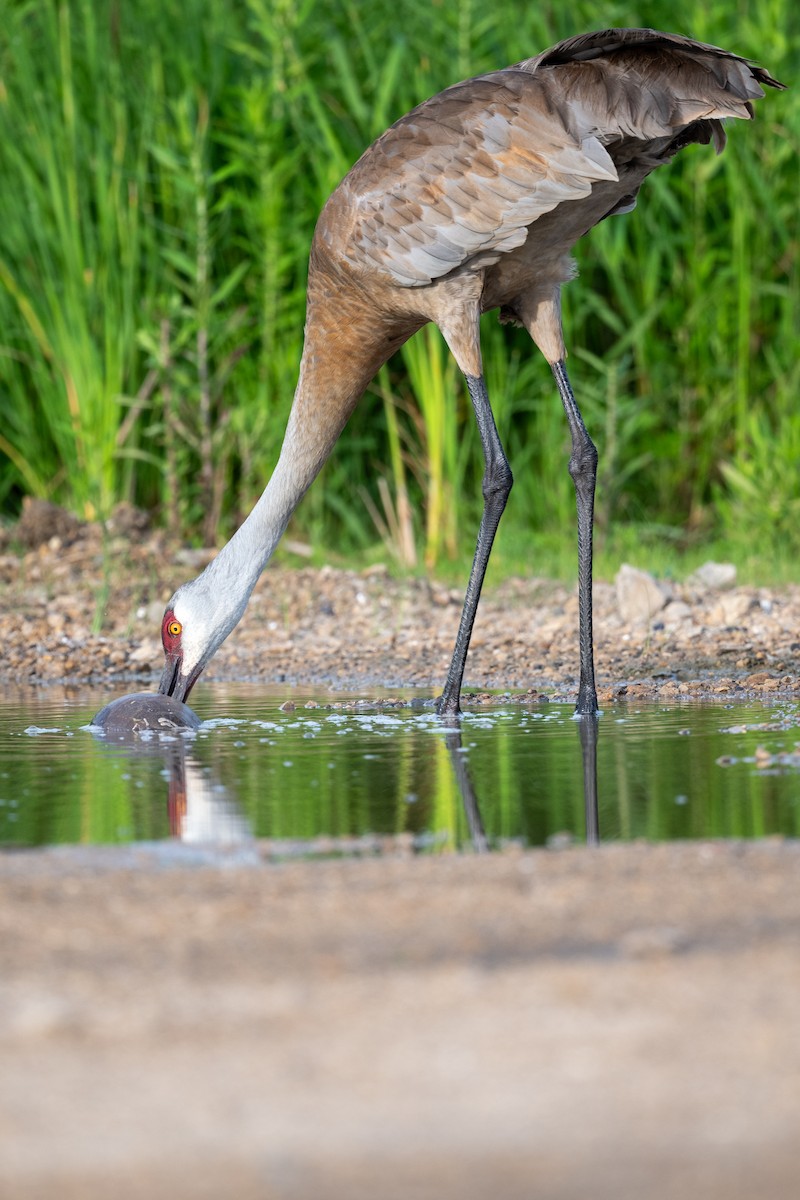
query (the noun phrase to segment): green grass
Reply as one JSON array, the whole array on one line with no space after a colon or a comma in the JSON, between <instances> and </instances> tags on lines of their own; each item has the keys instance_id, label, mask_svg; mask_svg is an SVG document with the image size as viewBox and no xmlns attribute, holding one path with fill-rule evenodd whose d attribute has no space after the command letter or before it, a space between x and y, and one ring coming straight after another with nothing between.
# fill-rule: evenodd
<instances>
[{"instance_id":1,"label":"green grass","mask_svg":"<svg viewBox=\"0 0 800 1200\"><path fill-rule=\"evenodd\" d=\"M147 0L41 3L0 0L0 405L0 507L11 517L25 492L54 499L84 516L105 515L120 498L152 508L172 531L201 542L227 537L259 495L277 457L301 353L308 246L323 201L369 142L412 105L460 78L503 66L582 29L637 23L686 32L753 57L790 85L800 77L800 17L790 0L728 5L577 3L569 7L404 0L399 4L273 0L189 0L177 8ZM800 301L797 200L800 189L800 88L760 102L755 123L731 122L726 153L695 147L646 182L635 214L602 223L577 250L582 277L565 290L565 318L574 387L601 455L597 515L600 558L625 545L656 563L698 553L711 540L742 564L780 562L790 578L800 545L797 474ZM467 394L435 331L425 331L382 372L293 521L292 534L322 555L384 556L430 567L469 559L480 506L481 455ZM548 368L525 335L485 319L484 354L489 389L517 483L501 530L497 569L512 561L538 572L539 557L515 547L566 547L549 555L571 575L574 498L567 470L568 434Z\"/></svg>"}]
</instances>

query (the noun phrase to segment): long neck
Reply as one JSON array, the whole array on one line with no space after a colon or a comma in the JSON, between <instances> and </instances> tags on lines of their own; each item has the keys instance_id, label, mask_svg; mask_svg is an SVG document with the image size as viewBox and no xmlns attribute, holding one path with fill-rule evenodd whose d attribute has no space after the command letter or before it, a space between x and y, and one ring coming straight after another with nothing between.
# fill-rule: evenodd
<instances>
[{"instance_id":1,"label":"long neck","mask_svg":"<svg viewBox=\"0 0 800 1200\"><path fill-rule=\"evenodd\" d=\"M395 340L379 333L360 301L349 292L334 296L314 284L310 278L305 340L298 382L278 462L265 489L248 517L206 570L213 575L221 574L228 589L240 598L241 611L286 528L295 509L328 458L348 418L371 379L395 347Z\"/></svg>"}]
</instances>

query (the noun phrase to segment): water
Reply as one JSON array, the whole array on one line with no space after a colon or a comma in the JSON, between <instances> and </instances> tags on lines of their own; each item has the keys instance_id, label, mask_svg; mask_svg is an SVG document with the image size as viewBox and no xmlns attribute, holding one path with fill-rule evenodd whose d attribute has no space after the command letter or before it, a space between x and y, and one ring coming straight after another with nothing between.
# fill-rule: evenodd
<instances>
[{"instance_id":1,"label":"water","mask_svg":"<svg viewBox=\"0 0 800 1200\"><path fill-rule=\"evenodd\" d=\"M292 691L245 685L203 685L193 699L204 724L196 734L121 746L106 743L84 727L113 692L20 689L0 699L0 844L8 847L145 842L178 837L188 842L250 844L253 837L272 839L274 854L372 851L390 836L430 852L513 842L536 846L564 836L584 839L593 750L581 746L581 723L563 705L520 706L509 704L464 714L459 734L445 728L429 707L376 708L377 693L354 698L314 689ZM800 705L613 705L599 719L596 758L600 839L798 836L800 827ZM280 711L288 696L296 710Z\"/></svg>"}]
</instances>

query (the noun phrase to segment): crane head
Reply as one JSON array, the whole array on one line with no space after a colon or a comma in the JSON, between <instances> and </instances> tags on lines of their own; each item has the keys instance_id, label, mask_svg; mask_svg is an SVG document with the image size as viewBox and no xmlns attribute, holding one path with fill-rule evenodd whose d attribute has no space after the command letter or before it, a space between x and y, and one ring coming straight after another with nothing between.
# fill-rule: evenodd
<instances>
[{"instance_id":1,"label":"crane head","mask_svg":"<svg viewBox=\"0 0 800 1200\"><path fill-rule=\"evenodd\" d=\"M169 604L162 619L161 634L165 657L165 663L158 691L185 703L194 684L201 673L211 653L204 654L196 649L198 628L197 623L192 621L190 615L183 613L177 594ZM182 620L175 610L177 606L187 620Z\"/></svg>"},{"instance_id":2,"label":"crane head","mask_svg":"<svg viewBox=\"0 0 800 1200\"><path fill-rule=\"evenodd\" d=\"M222 622L205 584L205 580L201 577L179 588L168 603L161 623L161 635L165 658L165 663L159 686L159 692L184 702L204 668L229 631L228 627L219 628Z\"/></svg>"},{"instance_id":3,"label":"crane head","mask_svg":"<svg viewBox=\"0 0 800 1200\"><path fill-rule=\"evenodd\" d=\"M200 576L178 588L167 605L161 624L161 634L165 657L165 663L158 691L184 702L209 660L242 617L252 585L243 585L239 577L228 575L219 569L219 560L215 560Z\"/></svg>"},{"instance_id":4,"label":"crane head","mask_svg":"<svg viewBox=\"0 0 800 1200\"><path fill-rule=\"evenodd\" d=\"M165 657L165 663L158 691L185 702L193 686L214 654L241 619L257 575L247 575L239 571L237 562L228 563L224 549L197 578L180 586L167 605L161 624L161 634Z\"/></svg>"}]
</instances>

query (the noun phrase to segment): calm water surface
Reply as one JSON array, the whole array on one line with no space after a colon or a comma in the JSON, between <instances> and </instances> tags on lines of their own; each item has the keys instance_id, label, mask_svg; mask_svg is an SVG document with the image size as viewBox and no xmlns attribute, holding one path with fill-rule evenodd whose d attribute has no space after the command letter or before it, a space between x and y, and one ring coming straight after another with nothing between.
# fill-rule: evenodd
<instances>
[{"instance_id":1,"label":"calm water surface","mask_svg":"<svg viewBox=\"0 0 800 1200\"><path fill-rule=\"evenodd\" d=\"M86 728L93 714L114 694L95 690L20 690L0 696L0 845L22 847L62 843L123 843L175 838L197 842L246 842L254 837L276 839L286 853L325 849L327 839L367 838L372 835L411 835L419 848L431 851L512 840L535 846L564 833L584 839L586 762L572 709L558 704L524 707L512 704L464 713L459 734L446 730L428 707L378 709L377 694L351 697L318 689L208 684L199 686L193 705L205 722L197 734L124 746L109 744ZM612 706L600 718L596 755L601 839L800 836L800 705L755 705ZM288 696L296 710L280 711Z\"/></svg>"}]
</instances>

